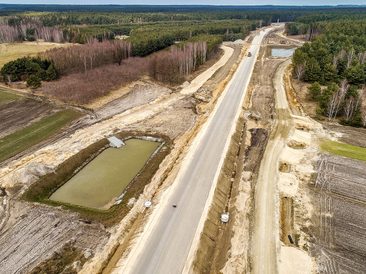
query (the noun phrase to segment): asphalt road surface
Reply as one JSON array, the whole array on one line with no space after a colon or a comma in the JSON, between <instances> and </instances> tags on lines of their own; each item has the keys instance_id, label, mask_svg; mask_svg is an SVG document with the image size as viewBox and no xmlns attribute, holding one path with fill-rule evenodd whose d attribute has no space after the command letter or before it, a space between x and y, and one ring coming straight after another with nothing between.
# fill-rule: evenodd
<instances>
[{"instance_id":1,"label":"asphalt road surface","mask_svg":"<svg viewBox=\"0 0 366 274\"><path fill-rule=\"evenodd\" d=\"M242 105L263 37L272 29L266 29L257 34L253 40L249 50L253 56L243 59L227 88L218 102L216 110L209 119L205 127L200 134L198 143L190 149L188 153L189 161L180 171L167 200L161 207L151 223L146 229L133 250L131 256L123 267L116 267L113 273L153 274L173 274L182 272L199 225L211 189L215 181L217 172L221 167L227 148L238 114ZM177 204L176 209L171 205Z\"/></svg>"}]
</instances>

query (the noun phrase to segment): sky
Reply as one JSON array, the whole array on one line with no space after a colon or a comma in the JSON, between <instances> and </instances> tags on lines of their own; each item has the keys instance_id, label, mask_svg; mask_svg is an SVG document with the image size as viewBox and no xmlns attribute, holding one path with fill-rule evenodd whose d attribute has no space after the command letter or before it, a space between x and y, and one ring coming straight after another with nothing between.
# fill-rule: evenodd
<instances>
[{"instance_id":1,"label":"sky","mask_svg":"<svg viewBox=\"0 0 366 274\"><path fill-rule=\"evenodd\" d=\"M83 4L87 5L98 4L118 4L122 5L127 4L142 4L165 5L191 5L196 4L219 5L340 5L351 4L366 5L366 0L42 0L0 0L0 3L17 4Z\"/></svg>"}]
</instances>

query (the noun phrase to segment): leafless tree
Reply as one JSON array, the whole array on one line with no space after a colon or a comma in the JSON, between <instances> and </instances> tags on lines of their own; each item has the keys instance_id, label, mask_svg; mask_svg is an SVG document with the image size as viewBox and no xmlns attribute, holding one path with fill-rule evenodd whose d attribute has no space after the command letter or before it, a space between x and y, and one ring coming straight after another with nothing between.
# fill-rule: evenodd
<instances>
[{"instance_id":1,"label":"leafless tree","mask_svg":"<svg viewBox=\"0 0 366 274\"><path fill-rule=\"evenodd\" d=\"M295 71L294 69L296 76L297 80L301 80L302 77L305 71L305 68L306 64L297 64L295 67Z\"/></svg>"},{"instance_id":2,"label":"leafless tree","mask_svg":"<svg viewBox=\"0 0 366 274\"><path fill-rule=\"evenodd\" d=\"M34 39L38 40L39 39L43 40L47 42L54 42L61 43L66 41L62 30L56 27L45 27L39 22L33 20L25 23L23 23L17 26L10 26L5 23L0 24L0 42L4 43L7 42L11 42L22 41L27 39L27 30L31 29L34 30Z\"/></svg>"},{"instance_id":3,"label":"leafless tree","mask_svg":"<svg viewBox=\"0 0 366 274\"><path fill-rule=\"evenodd\" d=\"M327 112L327 116L329 120L335 119L337 116L339 112L341 106L344 101L346 95L349 88L349 83L348 85L347 80L343 80L339 88L331 97L331 98L328 103Z\"/></svg>"},{"instance_id":4,"label":"leafless tree","mask_svg":"<svg viewBox=\"0 0 366 274\"><path fill-rule=\"evenodd\" d=\"M351 65L353 61L355 52L354 53L354 49L351 49L347 54L347 63L346 67L349 68Z\"/></svg>"},{"instance_id":5,"label":"leafless tree","mask_svg":"<svg viewBox=\"0 0 366 274\"><path fill-rule=\"evenodd\" d=\"M365 64L366 60L366 51L361 53L360 54L359 52L358 57L360 64L363 64L361 65Z\"/></svg>"},{"instance_id":6,"label":"leafless tree","mask_svg":"<svg viewBox=\"0 0 366 274\"><path fill-rule=\"evenodd\" d=\"M344 111L345 115L345 120L348 122L353 117L356 106L354 97L353 96L349 98L348 98L345 103Z\"/></svg>"},{"instance_id":7,"label":"leafless tree","mask_svg":"<svg viewBox=\"0 0 366 274\"><path fill-rule=\"evenodd\" d=\"M95 39L90 39L85 45L77 45L70 47L52 49L45 52L41 56L52 61L59 72L64 75L79 72L85 72L94 68L105 65L115 63L121 64L122 60L126 59L131 56L131 44L126 41L107 41L99 42Z\"/></svg>"}]
</instances>

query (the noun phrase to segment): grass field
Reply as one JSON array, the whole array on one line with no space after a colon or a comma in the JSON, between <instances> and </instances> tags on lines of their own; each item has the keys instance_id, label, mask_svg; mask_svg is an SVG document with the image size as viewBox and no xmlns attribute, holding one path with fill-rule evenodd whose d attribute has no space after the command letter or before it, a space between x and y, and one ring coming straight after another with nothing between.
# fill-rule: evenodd
<instances>
[{"instance_id":1,"label":"grass field","mask_svg":"<svg viewBox=\"0 0 366 274\"><path fill-rule=\"evenodd\" d=\"M350 158L363 161L366 161L366 148L352 145L344 143L334 141L326 140L322 140L320 144L320 146L322 150L333 154Z\"/></svg>"},{"instance_id":2,"label":"grass field","mask_svg":"<svg viewBox=\"0 0 366 274\"><path fill-rule=\"evenodd\" d=\"M80 116L80 113L76 112L72 110L64 110L46 117L22 129L4 137L5 138L0 139L0 162L5 160L19 153L44 140L51 136L60 130L64 126L69 123L73 120Z\"/></svg>"},{"instance_id":3,"label":"grass field","mask_svg":"<svg viewBox=\"0 0 366 274\"><path fill-rule=\"evenodd\" d=\"M6 63L21 57L28 56L34 56L38 53L45 51L52 48L63 46L67 46L69 44L61 44L45 42L25 42L21 43L8 43L0 44L0 68Z\"/></svg>"},{"instance_id":4,"label":"grass field","mask_svg":"<svg viewBox=\"0 0 366 274\"><path fill-rule=\"evenodd\" d=\"M10 92L6 91L6 89L0 87L0 106L4 104L6 104L13 101L20 99L21 97Z\"/></svg>"}]
</instances>

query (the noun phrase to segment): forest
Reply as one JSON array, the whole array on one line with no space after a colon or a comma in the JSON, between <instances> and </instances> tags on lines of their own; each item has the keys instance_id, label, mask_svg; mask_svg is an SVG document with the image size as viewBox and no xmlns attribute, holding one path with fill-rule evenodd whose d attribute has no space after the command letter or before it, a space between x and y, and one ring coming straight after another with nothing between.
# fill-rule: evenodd
<instances>
[{"instance_id":1,"label":"forest","mask_svg":"<svg viewBox=\"0 0 366 274\"><path fill-rule=\"evenodd\" d=\"M318 113L326 117L330 120L339 119L342 123L355 126L366 126L365 100L366 70L366 18L360 19L360 15L356 14L346 18L344 14L338 17L331 15L332 20L326 21L313 21L309 20L305 17L294 23L288 24L287 28L288 34L304 35L305 39L312 43L306 43L300 48L296 50L293 57L294 75L297 79L312 84L309 89L309 94L310 98L318 103ZM312 15L312 19L317 18ZM318 19L323 20L323 16Z\"/></svg>"},{"instance_id":2,"label":"forest","mask_svg":"<svg viewBox=\"0 0 366 274\"><path fill-rule=\"evenodd\" d=\"M278 7L264 6L260 7L212 6L72 6L38 5L8 5L0 4L0 42L40 41L63 43L69 42L77 45L50 50L36 58L20 59L4 66L1 72L3 81L25 80L30 87L38 88L43 80L45 85L43 89L47 92L54 88L59 97L63 92L60 87L71 90L64 79L91 92L86 98L94 98L99 93L93 89L99 85L92 80L98 77L109 80L109 84L99 88L101 94L107 89L136 78L132 74L140 75L147 74L159 81L174 84L182 82L185 76L199 67L204 61L217 53L218 46L224 41L232 41L245 38L251 31L277 21L287 21L287 32L291 35L302 35L310 42L294 53L294 75L300 80L314 84L313 91L320 87L320 93L325 96L313 96L313 100L324 100L319 105L319 113L326 116L335 85L347 87L347 91L340 105L330 117L341 117L344 122L361 125L360 97L365 83L366 38L365 7ZM345 115L347 102L350 106L352 115ZM48 62L49 66L44 69L39 62ZM111 74L119 78L118 83L111 79ZM133 61L140 71L130 67ZM90 79L82 84L76 79ZM61 77L60 81L49 81Z\"/></svg>"},{"instance_id":3,"label":"forest","mask_svg":"<svg viewBox=\"0 0 366 274\"><path fill-rule=\"evenodd\" d=\"M148 75L153 79L164 83L174 85L182 83L187 75L199 68L206 60L208 55L207 42L189 42L179 45L173 46L145 57L133 57L122 59L121 65L112 61L108 64L90 69L84 70L81 66L79 71L67 74L56 81L45 82L40 89L44 94L54 97L62 101L77 104L86 104L101 96L108 94L111 90L116 89L138 79L143 76ZM70 59L68 59L70 63L74 62Z\"/></svg>"}]
</instances>

